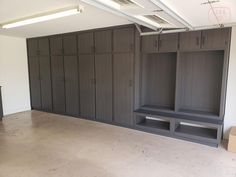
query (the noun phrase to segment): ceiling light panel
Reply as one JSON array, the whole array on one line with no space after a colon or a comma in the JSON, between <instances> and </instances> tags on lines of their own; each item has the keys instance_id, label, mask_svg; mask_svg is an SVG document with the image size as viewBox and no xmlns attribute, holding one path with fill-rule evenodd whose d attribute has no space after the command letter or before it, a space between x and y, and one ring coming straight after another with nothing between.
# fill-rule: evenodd
<instances>
[{"instance_id":1,"label":"ceiling light panel","mask_svg":"<svg viewBox=\"0 0 236 177\"><path fill-rule=\"evenodd\" d=\"M72 15L75 15L81 12L83 8L78 6L79 7L68 8L54 11L54 12L49 13L49 12L42 14L35 15L30 17L28 17L21 19L15 20L11 22L8 22L0 26L5 29L6 29L18 27L41 22L47 21L64 17Z\"/></svg>"}]
</instances>

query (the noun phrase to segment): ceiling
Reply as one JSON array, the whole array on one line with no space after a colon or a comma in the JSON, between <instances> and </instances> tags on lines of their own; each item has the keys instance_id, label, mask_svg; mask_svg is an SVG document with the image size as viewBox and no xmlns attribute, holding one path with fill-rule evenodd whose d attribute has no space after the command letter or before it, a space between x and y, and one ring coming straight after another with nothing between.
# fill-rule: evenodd
<instances>
[{"instance_id":1,"label":"ceiling","mask_svg":"<svg viewBox=\"0 0 236 177\"><path fill-rule=\"evenodd\" d=\"M0 29L0 34L19 37L25 37L27 38L41 36L70 32L90 29L99 28L118 25L128 24L132 22L120 17L104 11L97 8L81 2L78 0L0 0L0 24L6 22L16 19L24 17L30 16L44 12L50 11L80 4L84 7L84 12L80 14L61 18L53 20L25 26L9 29Z\"/></svg>"},{"instance_id":2,"label":"ceiling","mask_svg":"<svg viewBox=\"0 0 236 177\"><path fill-rule=\"evenodd\" d=\"M77 15L65 17L45 22L9 29L0 29L0 34L22 37L34 37L84 30L133 23L133 21L125 16L111 10L107 10L103 8L93 6L93 3L88 2L101 1L108 1L106 0L37 0L39 1L31 0L0 0L0 24L17 19L63 8L80 4L84 7L83 13ZM179 1L173 0L158 0L183 19L194 28L209 26L215 25L221 23L229 25L236 24L236 0L217 0L212 0L217 2L210 4L205 4L209 0L183 0ZM149 0L134 0L144 8L124 8L120 10L123 14L127 14L131 16L144 15L157 15L169 23L163 28L182 28L185 26L164 11L158 12L161 8L157 6Z\"/></svg>"}]
</instances>

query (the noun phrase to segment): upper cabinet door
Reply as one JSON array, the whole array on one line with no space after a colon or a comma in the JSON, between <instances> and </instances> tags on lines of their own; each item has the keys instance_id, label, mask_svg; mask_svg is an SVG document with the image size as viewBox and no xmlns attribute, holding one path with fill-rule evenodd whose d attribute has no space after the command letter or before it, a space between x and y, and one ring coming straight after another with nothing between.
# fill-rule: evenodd
<instances>
[{"instance_id":1,"label":"upper cabinet door","mask_svg":"<svg viewBox=\"0 0 236 177\"><path fill-rule=\"evenodd\" d=\"M38 54L38 40L36 39L30 39L27 41L28 51L28 55L31 56L37 56Z\"/></svg>"},{"instance_id":2,"label":"upper cabinet door","mask_svg":"<svg viewBox=\"0 0 236 177\"><path fill-rule=\"evenodd\" d=\"M49 48L49 42L48 38L42 38L38 40L39 52L39 54L43 56L47 56L50 55Z\"/></svg>"},{"instance_id":3,"label":"upper cabinet door","mask_svg":"<svg viewBox=\"0 0 236 177\"><path fill-rule=\"evenodd\" d=\"M63 41L64 55L77 55L77 46L76 35L72 35L74 34L70 35L67 35L63 37Z\"/></svg>"},{"instance_id":4,"label":"upper cabinet door","mask_svg":"<svg viewBox=\"0 0 236 177\"><path fill-rule=\"evenodd\" d=\"M78 34L78 53L81 54L89 54L94 53L94 40L93 33L91 32L87 32L89 33L84 33Z\"/></svg>"},{"instance_id":5,"label":"upper cabinet door","mask_svg":"<svg viewBox=\"0 0 236 177\"><path fill-rule=\"evenodd\" d=\"M221 29L216 29L206 30L202 31L202 48L205 49L225 49L227 46L229 41L230 29L231 28L223 28Z\"/></svg>"},{"instance_id":6,"label":"upper cabinet door","mask_svg":"<svg viewBox=\"0 0 236 177\"><path fill-rule=\"evenodd\" d=\"M170 34L161 34L159 38L159 51L162 52L168 52L177 51L178 49L178 35L177 33L174 33Z\"/></svg>"},{"instance_id":7,"label":"upper cabinet door","mask_svg":"<svg viewBox=\"0 0 236 177\"><path fill-rule=\"evenodd\" d=\"M62 41L62 37L58 36L50 38L50 47L51 55L63 55L63 50Z\"/></svg>"},{"instance_id":8,"label":"upper cabinet door","mask_svg":"<svg viewBox=\"0 0 236 177\"><path fill-rule=\"evenodd\" d=\"M190 50L198 50L200 49L201 37L201 31L193 31L191 32L186 32L180 33L180 38L179 45L180 43L179 47L180 47L179 49L183 51Z\"/></svg>"},{"instance_id":9,"label":"upper cabinet door","mask_svg":"<svg viewBox=\"0 0 236 177\"><path fill-rule=\"evenodd\" d=\"M158 35L150 35L146 36L142 36L141 40L141 44L142 52L145 53L150 53L157 52L158 50Z\"/></svg>"},{"instance_id":10,"label":"upper cabinet door","mask_svg":"<svg viewBox=\"0 0 236 177\"><path fill-rule=\"evenodd\" d=\"M113 39L114 45L113 43L114 48L114 52L132 52L134 49L134 31L133 27L125 27L127 28L123 28L115 29L113 33L114 37Z\"/></svg>"},{"instance_id":11,"label":"upper cabinet door","mask_svg":"<svg viewBox=\"0 0 236 177\"><path fill-rule=\"evenodd\" d=\"M112 34L111 30L107 30L105 31L101 31L95 32L95 52L98 53L108 53L112 51Z\"/></svg>"}]
</instances>

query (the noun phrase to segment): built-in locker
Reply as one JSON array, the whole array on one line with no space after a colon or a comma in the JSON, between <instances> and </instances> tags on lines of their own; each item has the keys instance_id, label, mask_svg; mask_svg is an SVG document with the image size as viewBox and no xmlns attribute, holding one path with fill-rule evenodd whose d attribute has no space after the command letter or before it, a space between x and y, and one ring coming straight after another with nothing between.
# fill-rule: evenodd
<instances>
[{"instance_id":1,"label":"built-in locker","mask_svg":"<svg viewBox=\"0 0 236 177\"><path fill-rule=\"evenodd\" d=\"M65 91L66 113L69 115L79 116L79 78L78 65L77 46L77 42L76 35L65 35L64 37L63 35L63 41L64 57L64 61L65 81Z\"/></svg>"},{"instance_id":2,"label":"built-in locker","mask_svg":"<svg viewBox=\"0 0 236 177\"><path fill-rule=\"evenodd\" d=\"M51 66L52 80L53 100L53 112L58 113L65 113L65 88L65 80L64 69L63 52L63 48L62 37L60 36L55 36L50 38L51 59Z\"/></svg>"},{"instance_id":3,"label":"built-in locker","mask_svg":"<svg viewBox=\"0 0 236 177\"><path fill-rule=\"evenodd\" d=\"M132 125L133 121L133 57L134 57L132 53L121 53L117 54L114 54L114 65L113 63L114 81L114 120L115 122L120 124L129 126Z\"/></svg>"}]
</instances>

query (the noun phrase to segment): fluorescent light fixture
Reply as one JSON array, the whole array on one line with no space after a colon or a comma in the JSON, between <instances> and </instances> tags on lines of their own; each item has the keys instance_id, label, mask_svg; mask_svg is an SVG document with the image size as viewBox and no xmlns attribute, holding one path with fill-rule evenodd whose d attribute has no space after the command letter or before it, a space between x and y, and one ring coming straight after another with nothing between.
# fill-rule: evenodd
<instances>
[{"instance_id":1,"label":"fluorescent light fixture","mask_svg":"<svg viewBox=\"0 0 236 177\"><path fill-rule=\"evenodd\" d=\"M77 14L82 12L82 8L80 7L73 7L75 8L56 10L58 11L54 11L54 13L46 13L37 15L22 19L16 20L12 22L6 23L2 25L2 28L7 29L17 27L41 22L59 18L68 16Z\"/></svg>"},{"instance_id":2,"label":"fluorescent light fixture","mask_svg":"<svg viewBox=\"0 0 236 177\"><path fill-rule=\"evenodd\" d=\"M112 8L120 10L121 8L120 4L117 3L111 0L96 0L99 2Z\"/></svg>"},{"instance_id":3,"label":"fluorescent light fixture","mask_svg":"<svg viewBox=\"0 0 236 177\"><path fill-rule=\"evenodd\" d=\"M141 15L134 16L136 17L136 18L144 22L149 24L158 28L161 28L161 25L145 17Z\"/></svg>"}]
</instances>

